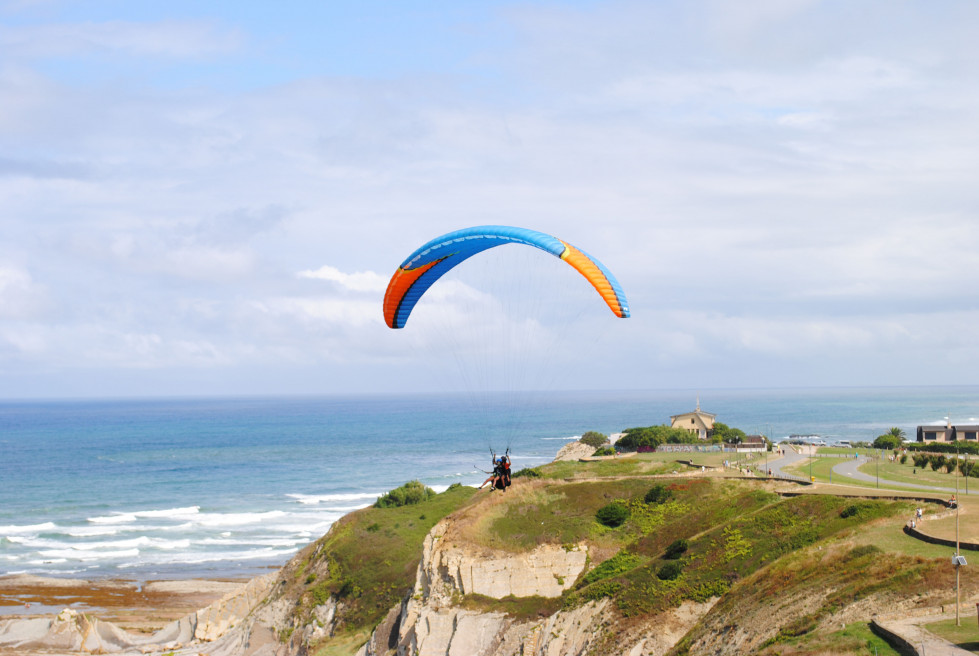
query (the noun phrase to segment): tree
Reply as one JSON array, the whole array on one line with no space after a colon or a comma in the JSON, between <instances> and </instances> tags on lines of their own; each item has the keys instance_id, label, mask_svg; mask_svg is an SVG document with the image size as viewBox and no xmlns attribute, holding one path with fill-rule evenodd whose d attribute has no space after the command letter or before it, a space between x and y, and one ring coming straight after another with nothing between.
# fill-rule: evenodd
<instances>
[{"instance_id":1,"label":"tree","mask_svg":"<svg viewBox=\"0 0 979 656\"><path fill-rule=\"evenodd\" d=\"M615 501L599 509L596 513L596 518L598 522L606 526L613 528L620 526L627 520L630 514L629 508L622 501Z\"/></svg>"},{"instance_id":2,"label":"tree","mask_svg":"<svg viewBox=\"0 0 979 656\"><path fill-rule=\"evenodd\" d=\"M873 442L872 446L877 449L891 450L900 448L902 443L901 438L890 432L878 436ZM891 429L892 431L901 429Z\"/></svg>"},{"instance_id":3,"label":"tree","mask_svg":"<svg viewBox=\"0 0 979 656\"><path fill-rule=\"evenodd\" d=\"M737 443L743 441L747 434L742 430L737 428L733 428L721 422L715 422L713 426L713 438L715 442L723 442L731 444Z\"/></svg>"},{"instance_id":4,"label":"tree","mask_svg":"<svg viewBox=\"0 0 979 656\"><path fill-rule=\"evenodd\" d=\"M891 435L897 438L903 442L906 437L905 431L898 427L893 427L889 429L887 434Z\"/></svg>"}]
</instances>

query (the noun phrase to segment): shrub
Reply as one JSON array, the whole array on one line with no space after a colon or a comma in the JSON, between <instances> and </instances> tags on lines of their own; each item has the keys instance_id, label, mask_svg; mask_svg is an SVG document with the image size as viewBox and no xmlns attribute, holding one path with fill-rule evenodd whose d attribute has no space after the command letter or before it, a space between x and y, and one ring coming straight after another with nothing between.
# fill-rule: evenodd
<instances>
[{"instance_id":1,"label":"shrub","mask_svg":"<svg viewBox=\"0 0 979 656\"><path fill-rule=\"evenodd\" d=\"M657 484L646 493L643 500L648 504L660 504L672 499L672 491L662 484Z\"/></svg>"},{"instance_id":2,"label":"shrub","mask_svg":"<svg viewBox=\"0 0 979 656\"><path fill-rule=\"evenodd\" d=\"M907 463L908 457L907 453L905 453L900 456L900 464L902 464L902 465Z\"/></svg>"},{"instance_id":3,"label":"shrub","mask_svg":"<svg viewBox=\"0 0 979 656\"><path fill-rule=\"evenodd\" d=\"M620 501L615 501L599 509L596 513L596 520L600 523L611 528L615 528L622 525L628 519L630 512L627 506Z\"/></svg>"},{"instance_id":4,"label":"shrub","mask_svg":"<svg viewBox=\"0 0 979 656\"><path fill-rule=\"evenodd\" d=\"M616 581L606 580L595 584L586 589L581 593L581 597L587 600L596 600L613 596L622 588L622 584Z\"/></svg>"},{"instance_id":5,"label":"shrub","mask_svg":"<svg viewBox=\"0 0 979 656\"><path fill-rule=\"evenodd\" d=\"M855 505L849 505L841 511L839 516L844 519L857 515L860 509Z\"/></svg>"},{"instance_id":6,"label":"shrub","mask_svg":"<svg viewBox=\"0 0 979 656\"><path fill-rule=\"evenodd\" d=\"M874 545L863 545L852 548L844 557L844 561L851 561L866 556L872 555L876 556L883 553L881 549Z\"/></svg>"},{"instance_id":7,"label":"shrub","mask_svg":"<svg viewBox=\"0 0 979 656\"><path fill-rule=\"evenodd\" d=\"M688 542L684 539L677 539L666 548L663 558L669 560L677 560L688 550Z\"/></svg>"},{"instance_id":8,"label":"shrub","mask_svg":"<svg viewBox=\"0 0 979 656\"><path fill-rule=\"evenodd\" d=\"M592 447L597 448L608 442L608 437L601 433L594 431L586 431L578 441Z\"/></svg>"},{"instance_id":9,"label":"shrub","mask_svg":"<svg viewBox=\"0 0 979 656\"><path fill-rule=\"evenodd\" d=\"M522 477L531 478L538 478L542 477L542 473L539 468L524 468L514 472L511 476L511 478L518 478Z\"/></svg>"},{"instance_id":10,"label":"shrub","mask_svg":"<svg viewBox=\"0 0 979 656\"><path fill-rule=\"evenodd\" d=\"M615 449L609 446L605 446L597 449L591 456L612 456L616 455Z\"/></svg>"},{"instance_id":11,"label":"shrub","mask_svg":"<svg viewBox=\"0 0 979 656\"><path fill-rule=\"evenodd\" d=\"M673 580L680 576L682 572L682 564L677 561L672 561L662 565L657 572L656 575L660 580Z\"/></svg>"},{"instance_id":12,"label":"shrub","mask_svg":"<svg viewBox=\"0 0 979 656\"><path fill-rule=\"evenodd\" d=\"M937 471L945 466L946 460L945 455L938 455L930 458L930 465L933 471Z\"/></svg>"},{"instance_id":13,"label":"shrub","mask_svg":"<svg viewBox=\"0 0 979 656\"><path fill-rule=\"evenodd\" d=\"M384 508L399 507L423 502L436 495L435 491L423 485L420 481L414 480L406 483L400 487L394 489L378 498L374 505L376 508Z\"/></svg>"},{"instance_id":14,"label":"shrub","mask_svg":"<svg viewBox=\"0 0 979 656\"><path fill-rule=\"evenodd\" d=\"M597 581L622 574L638 566L642 561L641 557L623 551L603 562L585 575L582 580L582 585L586 586Z\"/></svg>"},{"instance_id":15,"label":"shrub","mask_svg":"<svg viewBox=\"0 0 979 656\"><path fill-rule=\"evenodd\" d=\"M872 447L878 449L891 450L899 448L901 446L902 442L901 438L895 435L889 433L878 436L873 442Z\"/></svg>"}]
</instances>

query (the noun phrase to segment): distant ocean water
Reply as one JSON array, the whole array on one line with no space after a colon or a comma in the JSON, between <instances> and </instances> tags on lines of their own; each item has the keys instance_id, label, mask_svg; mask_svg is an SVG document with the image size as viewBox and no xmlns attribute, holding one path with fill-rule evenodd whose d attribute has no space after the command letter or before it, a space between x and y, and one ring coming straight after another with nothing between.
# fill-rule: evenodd
<instances>
[{"instance_id":1,"label":"distant ocean water","mask_svg":"<svg viewBox=\"0 0 979 656\"><path fill-rule=\"evenodd\" d=\"M670 415L693 410L697 392L629 391L621 392L428 396L338 396L334 397L86 401L0 402L0 574L25 573L55 576L120 577L135 579L250 576L281 565L301 547L322 535L341 515L372 503L379 494L415 478L441 492L452 483L479 484L486 476L490 450L511 447L515 469L551 461L561 445L590 429L612 434L628 427L667 423ZM778 438L794 434L819 434L827 440L868 440L896 425L913 437L916 425L940 422L950 413L953 423L975 422L979 414L979 387L707 391L699 394L701 407L728 425Z\"/></svg>"}]
</instances>

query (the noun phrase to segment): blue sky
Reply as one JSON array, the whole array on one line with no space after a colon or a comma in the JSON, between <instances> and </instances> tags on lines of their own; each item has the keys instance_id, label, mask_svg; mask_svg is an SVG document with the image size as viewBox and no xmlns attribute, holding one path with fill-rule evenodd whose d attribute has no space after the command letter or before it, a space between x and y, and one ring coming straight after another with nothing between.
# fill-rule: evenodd
<instances>
[{"instance_id":1,"label":"blue sky","mask_svg":"<svg viewBox=\"0 0 979 656\"><path fill-rule=\"evenodd\" d=\"M381 392L459 388L459 367L503 367L476 344L501 341L491 330L506 331L519 366L568 372L542 385L609 388L711 388L844 385L975 384L977 367L979 96L975 3L756 1L641 2L159 3L0 0L0 398L151 395ZM527 285L474 268L429 299L430 314L399 333L384 328L380 306L385 282L408 252L435 235L480 223L520 225L554 234L596 255L615 272L629 296L634 317L621 322L583 308L569 327L564 311L518 304L512 295L566 302L581 292L538 262L495 265L529 277ZM486 328L485 306L499 312Z\"/></svg>"}]
</instances>

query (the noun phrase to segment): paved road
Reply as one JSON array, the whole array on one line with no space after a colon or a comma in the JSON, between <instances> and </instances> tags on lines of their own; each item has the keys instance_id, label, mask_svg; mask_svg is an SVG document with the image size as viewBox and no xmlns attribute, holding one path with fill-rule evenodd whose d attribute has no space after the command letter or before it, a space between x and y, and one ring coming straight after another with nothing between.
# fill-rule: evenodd
<instances>
[{"instance_id":1,"label":"paved road","mask_svg":"<svg viewBox=\"0 0 979 656\"><path fill-rule=\"evenodd\" d=\"M790 466L801 461L805 460L808 456L802 453L798 453L791 447L783 447L784 451L784 455L773 460L769 459L768 466L772 471L774 476L779 477L797 479L801 477L781 471L783 467Z\"/></svg>"},{"instance_id":2,"label":"paved road","mask_svg":"<svg viewBox=\"0 0 979 656\"><path fill-rule=\"evenodd\" d=\"M880 626L904 639L916 649L918 654L926 656L968 656L974 652L968 651L928 631L921 625L954 618L954 612L945 614L939 614L932 616L903 618L878 621Z\"/></svg>"},{"instance_id":3,"label":"paved road","mask_svg":"<svg viewBox=\"0 0 979 656\"><path fill-rule=\"evenodd\" d=\"M877 477L859 471L860 466L869 462L868 458L862 456L855 459L848 459L833 467L832 472L836 475L871 483L877 483ZM922 484L899 482L880 478L880 485L886 487L898 487L918 489L930 491L946 492L955 495L956 489L952 487L933 486ZM979 490L973 485L967 494L973 495L979 494ZM960 485L958 494L966 494L965 485Z\"/></svg>"}]
</instances>

